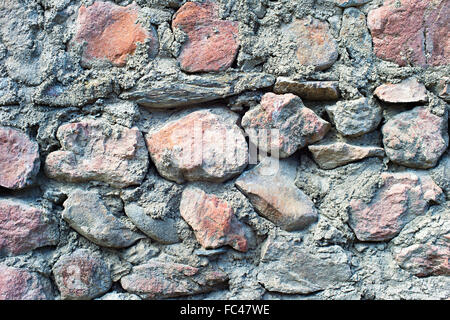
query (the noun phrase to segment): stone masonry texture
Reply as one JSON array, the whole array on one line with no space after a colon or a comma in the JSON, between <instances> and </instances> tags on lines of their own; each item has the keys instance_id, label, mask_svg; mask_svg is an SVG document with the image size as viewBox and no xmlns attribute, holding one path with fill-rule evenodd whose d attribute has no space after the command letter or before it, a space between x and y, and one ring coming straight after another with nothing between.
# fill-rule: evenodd
<instances>
[{"instance_id":1,"label":"stone masonry texture","mask_svg":"<svg viewBox=\"0 0 450 320\"><path fill-rule=\"evenodd\" d=\"M245 300L284 299L307 300L450 300L450 152L449 148L450 0L0 0L0 300L145 300L152 299Z\"/></svg>"}]
</instances>

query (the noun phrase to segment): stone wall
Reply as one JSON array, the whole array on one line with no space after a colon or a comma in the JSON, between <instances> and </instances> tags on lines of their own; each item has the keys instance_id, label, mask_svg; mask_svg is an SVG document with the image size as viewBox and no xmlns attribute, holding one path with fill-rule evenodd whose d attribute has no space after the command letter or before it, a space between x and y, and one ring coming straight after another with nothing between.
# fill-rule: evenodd
<instances>
[{"instance_id":1,"label":"stone wall","mask_svg":"<svg viewBox=\"0 0 450 320\"><path fill-rule=\"evenodd\" d=\"M170 0L102 1L84 0L0 0L0 299L157 299L170 298L211 299L450 299L450 165L449 146L450 2L446 0L220 0L213 2Z\"/></svg>"}]
</instances>

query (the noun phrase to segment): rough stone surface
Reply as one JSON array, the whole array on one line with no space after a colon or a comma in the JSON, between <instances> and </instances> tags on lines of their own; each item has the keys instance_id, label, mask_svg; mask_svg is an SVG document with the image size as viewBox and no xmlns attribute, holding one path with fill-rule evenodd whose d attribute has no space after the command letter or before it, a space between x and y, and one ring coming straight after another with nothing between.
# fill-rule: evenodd
<instances>
[{"instance_id":1,"label":"rough stone surface","mask_svg":"<svg viewBox=\"0 0 450 320\"><path fill-rule=\"evenodd\" d=\"M144 236L131 230L119 219L112 214L105 205L96 191L90 191L76 190L72 192L64 203L64 210L62 214L63 219L75 230L93 242L101 246L116 248L128 247L138 240L144 238Z\"/></svg>"},{"instance_id":2,"label":"rough stone surface","mask_svg":"<svg viewBox=\"0 0 450 320\"><path fill-rule=\"evenodd\" d=\"M400 267L410 272L419 277L443 275L450 275L450 216L448 210L438 215L421 217L417 219L418 223L409 227L405 228L393 242L392 251L396 260Z\"/></svg>"},{"instance_id":3,"label":"rough stone surface","mask_svg":"<svg viewBox=\"0 0 450 320\"><path fill-rule=\"evenodd\" d=\"M369 157L384 157L384 152L383 148L375 147L363 147L341 142L336 142L338 143L314 145L307 147L311 152L316 163L323 169L333 169L337 167Z\"/></svg>"},{"instance_id":4,"label":"rough stone surface","mask_svg":"<svg viewBox=\"0 0 450 320\"><path fill-rule=\"evenodd\" d=\"M324 70L330 67L334 64L338 57L337 42L330 33L328 23L308 16L307 18L295 19L288 27L285 32L287 32L295 37L297 41L297 47L296 52L299 63L305 66L312 66L318 70Z\"/></svg>"},{"instance_id":5,"label":"rough stone surface","mask_svg":"<svg viewBox=\"0 0 450 320\"><path fill-rule=\"evenodd\" d=\"M334 0L335 3L340 7L346 8L349 7L356 6L360 6L364 4L368 3L373 0Z\"/></svg>"},{"instance_id":6,"label":"rough stone surface","mask_svg":"<svg viewBox=\"0 0 450 320\"><path fill-rule=\"evenodd\" d=\"M134 267L131 273L121 279L121 285L128 292L136 294L145 299L158 299L184 296L202 293L210 291L219 285L224 284L228 279L227 275L218 270L205 270L187 265L167 262L152 261L145 264Z\"/></svg>"},{"instance_id":7,"label":"rough stone surface","mask_svg":"<svg viewBox=\"0 0 450 320\"><path fill-rule=\"evenodd\" d=\"M320 101L337 100L340 96L338 88L338 81L297 81L284 77L279 77L276 81L274 88L274 92L280 94L291 93L296 95L303 99L308 100L316 100Z\"/></svg>"},{"instance_id":8,"label":"rough stone surface","mask_svg":"<svg viewBox=\"0 0 450 320\"><path fill-rule=\"evenodd\" d=\"M401 165L414 168L420 168L425 169L434 167L441 156L448 147L449 139L447 128L448 128L448 121L446 117L440 117L433 114L427 109L422 107L417 107L412 110L400 113L389 120L382 128L384 149L387 155L392 161Z\"/></svg>"},{"instance_id":9,"label":"rough stone surface","mask_svg":"<svg viewBox=\"0 0 450 320\"><path fill-rule=\"evenodd\" d=\"M93 254L88 250L80 249L71 254L62 256L56 263L53 268L53 272L57 286L61 294L61 298L68 300L89 300L99 296L108 291L112 284L110 272L104 261L99 257Z\"/></svg>"},{"instance_id":10,"label":"rough stone surface","mask_svg":"<svg viewBox=\"0 0 450 320\"><path fill-rule=\"evenodd\" d=\"M26 135L17 129L6 127L0 127L0 186L11 189L21 189L32 183L40 169L39 147L37 143L33 141Z\"/></svg>"},{"instance_id":11,"label":"rough stone surface","mask_svg":"<svg viewBox=\"0 0 450 320\"><path fill-rule=\"evenodd\" d=\"M239 174L248 164L248 147L241 129L235 125L235 116L221 108L217 114L212 110L195 111L177 120L171 121L159 130L146 136L149 153L159 173L165 178L180 183L187 181L201 181L222 182Z\"/></svg>"},{"instance_id":12,"label":"rough stone surface","mask_svg":"<svg viewBox=\"0 0 450 320\"><path fill-rule=\"evenodd\" d=\"M37 273L28 271L29 270L14 267L10 267L0 263L0 300L45 300L52 299L53 296L50 281Z\"/></svg>"},{"instance_id":13,"label":"rough stone surface","mask_svg":"<svg viewBox=\"0 0 450 320\"><path fill-rule=\"evenodd\" d=\"M249 137L250 141L260 149L285 159L299 149L307 145L321 140L329 130L330 124L316 115L312 110L304 106L302 100L298 97L292 94L277 95L273 93L267 93L262 97L260 105L246 113L242 119L242 125Z\"/></svg>"},{"instance_id":14,"label":"rough stone surface","mask_svg":"<svg viewBox=\"0 0 450 320\"><path fill-rule=\"evenodd\" d=\"M232 64L237 54L239 45L238 36L238 22L220 20L216 13L218 9L215 2L207 1L202 3L188 2L183 5L175 14L172 23L172 29L179 29L187 34L187 41L183 45L178 59L181 69L187 72L211 72L223 71L229 68Z\"/></svg>"},{"instance_id":15,"label":"rough stone surface","mask_svg":"<svg viewBox=\"0 0 450 320\"><path fill-rule=\"evenodd\" d=\"M406 224L418 216L425 214L428 209L430 202L437 202L441 201L442 195L442 191L429 176L420 176L411 172L406 173L383 173L381 176L381 186L374 196L368 202L358 199L351 200L350 205L350 225L355 233L357 238L362 241L384 241L389 240L396 236Z\"/></svg>"},{"instance_id":16,"label":"rough stone surface","mask_svg":"<svg viewBox=\"0 0 450 320\"><path fill-rule=\"evenodd\" d=\"M25 253L40 247L56 245L59 239L59 231L57 222L51 219L48 214L42 209L37 208L18 201L8 200L0 200L0 256L7 255L17 255Z\"/></svg>"},{"instance_id":17,"label":"rough stone surface","mask_svg":"<svg viewBox=\"0 0 450 320\"><path fill-rule=\"evenodd\" d=\"M287 242L285 239L270 235L263 245L261 252L261 261L258 274L258 279L264 286L266 290L290 294L307 294L323 290L328 287L341 285L350 280L351 272L348 262L349 258L342 248L338 246L333 246L317 249L311 252L302 245L291 240ZM332 260L329 256L333 256Z\"/></svg>"},{"instance_id":18,"label":"rough stone surface","mask_svg":"<svg viewBox=\"0 0 450 320\"><path fill-rule=\"evenodd\" d=\"M377 88L374 93L379 99L385 102L392 103L424 103L428 101L427 91L424 85L418 82L417 79L409 78L397 84L384 84L378 87Z\"/></svg>"},{"instance_id":19,"label":"rough stone surface","mask_svg":"<svg viewBox=\"0 0 450 320\"><path fill-rule=\"evenodd\" d=\"M410 65L422 66L431 65L435 66L438 65L448 64L450 60L450 49L449 40L446 36L449 31L449 21L450 3L446 0L435 1L419 0L386 0L381 7L370 11L368 15L368 25L371 31L373 38L375 54L382 59L394 62L401 66Z\"/></svg>"},{"instance_id":20,"label":"rough stone surface","mask_svg":"<svg viewBox=\"0 0 450 320\"><path fill-rule=\"evenodd\" d=\"M450 157L448 151L440 160L438 165L434 169L430 171L430 174L433 179L444 191L446 193L447 199L450 199Z\"/></svg>"},{"instance_id":21,"label":"rough stone surface","mask_svg":"<svg viewBox=\"0 0 450 320\"><path fill-rule=\"evenodd\" d=\"M235 249L244 252L248 250L248 242L246 236L246 226L236 218L233 208L225 201L212 194L206 194L202 189L191 187L183 191L180 207L180 212L182 217L193 229L197 239L203 248L212 249L217 248L225 245L229 245Z\"/></svg>"},{"instance_id":22,"label":"rough stone surface","mask_svg":"<svg viewBox=\"0 0 450 320\"><path fill-rule=\"evenodd\" d=\"M118 125L111 125L105 122L94 120L64 124L58 128L57 137L61 144L62 150L56 151L49 154L45 163L45 169L48 176L54 179L72 182L101 181L117 187L125 187L131 185L139 184L143 179L148 167L148 156L144 139L141 132L136 128L129 129Z\"/></svg>"},{"instance_id":23,"label":"rough stone surface","mask_svg":"<svg viewBox=\"0 0 450 320\"><path fill-rule=\"evenodd\" d=\"M139 7L134 3L126 7L121 7L109 2L96 1L91 6L85 7L83 4L78 11L77 24L77 31L73 41L84 45L82 53L82 64L85 66L91 66L98 61L106 60L117 66L125 66L128 55L134 54L138 43L150 42L149 49L150 53L155 54L158 50L159 44L156 32L153 28L150 32L143 27L140 23L137 23Z\"/></svg>"},{"instance_id":24,"label":"rough stone surface","mask_svg":"<svg viewBox=\"0 0 450 320\"><path fill-rule=\"evenodd\" d=\"M341 134L345 136L356 137L370 132L376 129L380 123L382 118L382 109L372 101L366 98L360 98L360 99L349 101L340 101L334 105L326 108L327 113L336 127L336 130Z\"/></svg>"},{"instance_id":25,"label":"rough stone surface","mask_svg":"<svg viewBox=\"0 0 450 320\"><path fill-rule=\"evenodd\" d=\"M296 175L296 168L294 163L290 160L280 160L267 158L263 162L253 169L246 172L236 180L236 185L250 200L257 211L264 217L286 230L299 230L304 229L317 220L317 212L313 202L299 189L295 186L293 180Z\"/></svg>"}]
</instances>

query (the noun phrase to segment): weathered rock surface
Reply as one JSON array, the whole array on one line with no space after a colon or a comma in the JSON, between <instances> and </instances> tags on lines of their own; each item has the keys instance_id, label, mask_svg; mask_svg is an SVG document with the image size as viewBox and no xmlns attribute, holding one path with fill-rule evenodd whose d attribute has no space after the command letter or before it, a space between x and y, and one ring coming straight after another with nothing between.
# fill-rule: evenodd
<instances>
[{"instance_id":1,"label":"weathered rock surface","mask_svg":"<svg viewBox=\"0 0 450 320\"><path fill-rule=\"evenodd\" d=\"M141 183L147 171L148 165L148 155L144 139L140 131L136 128L129 129L118 125L111 125L105 122L96 120L87 120L80 122L64 124L58 128L57 137L61 144L62 150L56 151L49 154L45 163L46 174L51 178L58 180L72 182L101 181L116 187L124 187Z\"/></svg>"},{"instance_id":2,"label":"weathered rock surface","mask_svg":"<svg viewBox=\"0 0 450 320\"><path fill-rule=\"evenodd\" d=\"M366 61L373 55L372 44L372 39L367 27L366 16L363 12L353 7L349 7L344 10L342 20L342 24L340 30L341 43L345 45L346 50L353 62L357 62L363 69L367 66Z\"/></svg>"},{"instance_id":3,"label":"weathered rock surface","mask_svg":"<svg viewBox=\"0 0 450 320\"><path fill-rule=\"evenodd\" d=\"M438 166L431 170L430 169L430 174L433 179L444 191L446 193L447 199L450 199L450 156L448 152L440 159Z\"/></svg>"},{"instance_id":4,"label":"weathered rock surface","mask_svg":"<svg viewBox=\"0 0 450 320\"><path fill-rule=\"evenodd\" d=\"M258 281L263 284L265 290L290 294L307 294L323 290L329 287L338 287L346 283L351 278L351 271L349 265L349 258L343 249L338 246L332 246L321 248L317 248L313 251L309 251L309 248L298 243L273 236L270 236L263 245L261 252L261 258L259 268Z\"/></svg>"},{"instance_id":5,"label":"weathered rock surface","mask_svg":"<svg viewBox=\"0 0 450 320\"><path fill-rule=\"evenodd\" d=\"M187 181L199 181L222 182L231 178L242 172L248 163L248 147L242 130L235 124L237 119L234 114L224 109L207 109L193 112L177 120L171 121L158 131L146 135L147 144L150 155L159 173L165 178L180 183Z\"/></svg>"},{"instance_id":6,"label":"weathered rock surface","mask_svg":"<svg viewBox=\"0 0 450 320\"><path fill-rule=\"evenodd\" d=\"M332 169L369 157L384 157L384 152L383 148L367 146L367 147L357 146L342 142L335 142L337 143L314 145L308 146L308 148L311 152L316 163L323 169Z\"/></svg>"},{"instance_id":7,"label":"weathered rock surface","mask_svg":"<svg viewBox=\"0 0 450 320\"><path fill-rule=\"evenodd\" d=\"M88 250L80 249L71 254L64 255L57 261L53 268L53 272L56 284L61 294L61 298L67 300L89 300L97 297L108 291L112 284L109 268L101 258Z\"/></svg>"},{"instance_id":8,"label":"weathered rock surface","mask_svg":"<svg viewBox=\"0 0 450 320\"><path fill-rule=\"evenodd\" d=\"M338 57L337 43L330 32L328 23L311 17L306 17L308 18L296 19L289 25L285 31L297 39L297 58L301 65L308 66L314 66L316 70L324 70L332 66Z\"/></svg>"},{"instance_id":9,"label":"weathered rock surface","mask_svg":"<svg viewBox=\"0 0 450 320\"><path fill-rule=\"evenodd\" d=\"M125 207L125 213L137 227L140 230L145 234L154 240L161 243L166 244L171 244L176 243L180 241L177 233L177 229L175 224L175 220L170 218L160 219L155 219L150 216L146 214L145 210L141 207L134 204L130 204Z\"/></svg>"},{"instance_id":10,"label":"weathered rock surface","mask_svg":"<svg viewBox=\"0 0 450 320\"><path fill-rule=\"evenodd\" d=\"M317 220L318 216L313 202L299 189L295 186L294 181L296 174L296 164L290 160L280 160L267 158L256 167L244 173L236 180L235 184L250 200L252 204L259 214L286 230L291 231L304 229Z\"/></svg>"},{"instance_id":11,"label":"weathered rock surface","mask_svg":"<svg viewBox=\"0 0 450 320\"><path fill-rule=\"evenodd\" d=\"M433 114L427 109L423 107L417 107L412 110L400 113L389 120L382 128L384 148L387 155L392 161L401 165L414 168L420 168L425 169L434 167L441 156L448 147L449 140L449 136L447 131L448 123L447 117L440 117Z\"/></svg>"},{"instance_id":12,"label":"weathered rock surface","mask_svg":"<svg viewBox=\"0 0 450 320\"><path fill-rule=\"evenodd\" d=\"M421 0L386 0L381 7L370 11L368 15L368 23L373 39L375 53L379 58L397 63L399 66L412 65L419 66L448 64L450 60L450 49L448 37L446 37L450 30L449 16L450 8L450 3L446 0L431 1Z\"/></svg>"},{"instance_id":13,"label":"weathered rock surface","mask_svg":"<svg viewBox=\"0 0 450 320\"><path fill-rule=\"evenodd\" d=\"M368 3L373 0L334 0L335 3L340 7L344 8L356 6L360 6L364 4Z\"/></svg>"},{"instance_id":14,"label":"weathered rock surface","mask_svg":"<svg viewBox=\"0 0 450 320\"><path fill-rule=\"evenodd\" d=\"M136 87L129 91L121 94L122 99L132 100L143 106L158 109L162 109L180 107L191 107L197 104L216 100L239 94L248 90L255 90L268 87L274 84L275 80L273 76L262 73L231 73L222 75L206 75L202 76L192 75L180 75L174 82L162 81L151 81L147 79L141 80Z\"/></svg>"},{"instance_id":15,"label":"weathered rock surface","mask_svg":"<svg viewBox=\"0 0 450 320\"><path fill-rule=\"evenodd\" d=\"M158 299L184 296L212 291L217 287L223 286L227 282L228 278L226 274L218 270L206 270L197 268L182 264L167 262L151 261L146 264L140 265L133 268L131 273L123 277L120 282L123 288L128 292L136 294L145 299Z\"/></svg>"},{"instance_id":16,"label":"weathered rock surface","mask_svg":"<svg viewBox=\"0 0 450 320\"><path fill-rule=\"evenodd\" d=\"M17 129L6 127L0 127L0 186L11 189L21 189L32 183L40 169L39 147L37 143L33 141L26 135Z\"/></svg>"},{"instance_id":17,"label":"weathered rock surface","mask_svg":"<svg viewBox=\"0 0 450 320\"><path fill-rule=\"evenodd\" d=\"M409 271L419 277L443 275L450 275L450 212L447 210L438 215L419 217L415 223L408 225L393 242L392 251L395 259L401 268Z\"/></svg>"},{"instance_id":18,"label":"weathered rock surface","mask_svg":"<svg viewBox=\"0 0 450 320\"><path fill-rule=\"evenodd\" d=\"M18 201L8 200L0 200L0 256L7 255L17 255L25 253L40 247L56 245L59 239L59 231L57 222L51 219L48 213L43 210Z\"/></svg>"},{"instance_id":19,"label":"weathered rock surface","mask_svg":"<svg viewBox=\"0 0 450 320\"><path fill-rule=\"evenodd\" d=\"M0 264L0 300L45 300L52 299L53 297L50 280L34 272L31 272L25 269L7 266L3 264Z\"/></svg>"},{"instance_id":20,"label":"weathered rock surface","mask_svg":"<svg viewBox=\"0 0 450 320\"><path fill-rule=\"evenodd\" d=\"M101 246L116 248L128 247L138 240L146 237L131 230L119 219L110 213L97 192L93 191L84 191L79 189L72 192L64 203L64 210L62 214L63 219L74 229L79 233L91 241Z\"/></svg>"},{"instance_id":21,"label":"weathered rock surface","mask_svg":"<svg viewBox=\"0 0 450 320\"><path fill-rule=\"evenodd\" d=\"M326 101L331 100L337 100L340 96L338 88L338 81L298 81L292 80L286 77L278 77L275 84L274 88L274 92L280 94L291 93L296 95L303 99L308 100Z\"/></svg>"},{"instance_id":22,"label":"weathered rock surface","mask_svg":"<svg viewBox=\"0 0 450 320\"><path fill-rule=\"evenodd\" d=\"M148 40L150 54L156 54L159 48L158 37L155 30L147 31L141 24L137 22L139 7L134 3L126 7L122 7L109 2L96 1L90 6L86 7L82 5L79 10L77 20L77 32L73 41L84 44L82 55L82 64L87 67L90 67L97 62L108 61L116 66L124 66L129 55L133 54L136 49L138 42L143 43Z\"/></svg>"},{"instance_id":23,"label":"weathered rock surface","mask_svg":"<svg viewBox=\"0 0 450 320\"><path fill-rule=\"evenodd\" d=\"M134 294L123 293L119 292L110 292L96 299L97 300L117 301L136 300L142 300L140 297Z\"/></svg>"},{"instance_id":24,"label":"weathered rock surface","mask_svg":"<svg viewBox=\"0 0 450 320\"><path fill-rule=\"evenodd\" d=\"M376 129L381 121L382 117L382 109L372 101L366 98L360 98L360 99L348 101L338 101L335 105L327 107L326 110L330 118L335 125L338 132L345 136L356 137L370 132Z\"/></svg>"},{"instance_id":25,"label":"weathered rock surface","mask_svg":"<svg viewBox=\"0 0 450 320\"><path fill-rule=\"evenodd\" d=\"M442 191L429 176L420 176L412 172L404 173L381 173L381 185L377 191L372 197L369 202L358 199L350 200L349 223L357 238L362 241L387 241L397 236L405 225L416 217L425 214L429 207L429 202L440 202L442 197Z\"/></svg>"},{"instance_id":26,"label":"weathered rock surface","mask_svg":"<svg viewBox=\"0 0 450 320\"><path fill-rule=\"evenodd\" d=\"M183 5L175 14L172 21L172 29L179 29L187 34L187 40L183 45L178 59L181 69L187 72L212 72L223 71L229 68L232 64L237 54L239 45L238 36L238 23L230 21L220 20L217 13L218 9L216 3L209 1L201 3L188 2Z\"/></svg>"},{"instance_id":27,"label":"weathered rock surface","mask_svg":"<svg viewBox=\"0 0 450 320\"><path fill-rule=\"evenodd\" d=\"M312 110L304 106L302 100L298 97L292 94L277 95L273 93L266 93L262 98L260 105L255 108L248 111L244 116L241 123L246 132L249 136L250 141L260 149L273 155L283 158L290 156L299 149L307 145L321 140L326 134L330 128L330 124L316 115Z\"/></svg>"},{"instance_id":28,"label":"weathered rock surface","mask_svg":"<svg viewBox=\"0 0 450 320\"><path fill-rule=\"evenodd\" d=\"M246 226L236 218L232 207L226 201L219 198L213 194L208 194L199 188L189 187L183 191L180 207L180 213L183 218L193 229L196 237L199 242L204 248L211 249L217 248L225 245L229 245L239 251L247 252L248 248L248 242L246 236Z\"/></svg>"},{"instance_id":29,"label":"weathered rock surface","mask_svg":"<svg viewBox=\"0 0 450 320\"><path fill-rule=\"evenodd\" d=\"M420 83L414 78L409 78L397 84L384 84L376 88L374 94L381 100L385 102L392 103L424 103L428 101L427 91L424 85Z\"/></svg>"}]
</instances>

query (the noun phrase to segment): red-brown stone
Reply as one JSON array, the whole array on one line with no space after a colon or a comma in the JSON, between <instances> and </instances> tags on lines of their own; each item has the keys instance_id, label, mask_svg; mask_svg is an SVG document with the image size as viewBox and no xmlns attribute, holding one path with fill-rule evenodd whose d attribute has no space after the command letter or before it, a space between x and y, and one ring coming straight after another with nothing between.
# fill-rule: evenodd
<instances>
[{"instance_id":1,"label":"red-brown stone","mask_svg":"<svg viewBox=\"0 0 450 320\"><path fill-rule=\"evenodd\" d=\"M420 66L449 64L450 58L450 40L448 36L450 29L450 2L446 0L431 1L427 0L386 0L381 7L369 12L368 17L368 25L372 34L375 54L382 59L394 62L401 66L410 65Z\"/></svg>"},{"instance_id":2,"label":"red-brown stone","mask_svg":"<svg viewBox=\"0 0 450 320\"><path fill-rule=\"evenodd\" d=\"M0 200L0 255L15 255L22 254L40 247L52 245L56 245L59 238L59 233L57 224L48 219L48 218L43 210L21 203L8 200Z\"/></svg>"},{"instance_id":3,"label":"red-brown stone","mask_svg":"<svg viewBox=\"0 0 450 320\"><path fill-rule=\"evenodd\" d=\"M207 194L199 188L188 188L183 191L180 207L180 211L181 215L193 229L197 239L204 248L217 248L226 245L230 245L236 250L245 252L248 248L248 244L245 235L245 226L235 217L233 208L225 201L212 194Z\"/></svg>"},{"instance_id":4,"label":"red-brown stone","mask_svg":"<svg viewBox=\"0 0 450 320\"><path fill-rule=\"evenodd\" d=\"M11 189L20 189L31 183L37 174L40 168L39 149L38 144L30 139L27 135L16 129L5 127L0 127L0 186Z\"/></svg>"},{"instance_id":5,"label":"red-brown stone","mask_svg":"<svg viewBox=\"0 0 450 320\"><path fill-rule=\"evenodd\" d=\"M79 10L77 21L78 29L73 41L81 43L86 42L82 55L82 62L85 66L89 66L96 61L106 60L111 62L114 66L124 66L129 55L134 53L138 42L144 43L146 39L150 39L150 50L153 55L158 49L158 38L154 29L150 32L143 28L141 24L137 23L139 7L134 3L126 7L122 7L109 2L104 2L98 1L90 6L86 7L82 5Z\"/></svg>"},{"instance_id":6,"label":"red-brown stone","mask_svg":"<svg viewBox=\"0 0 450 320\"><path fill-rule=\"evenodd\" d=\"M187 2L175 14L172 24L172 28L181 30L187 34L188 39L183 45L182 50L178 58L181 69L188 72L212 72L223 71L229 68L232 64L236 56L239 47L238 34L238 22L221 20L216 13L218 9L216 4L209 1L201 3Z\"/></svg>"},{"instance_id":7,"label":"red-brown stone","mask_svg":"<svg viewBox=\"0 0 450 320\"><path fill-rule=\"evenodd\" d=\"M51 291L51 285L49 280L33 272L29 272L28 270L13 267L9 267L5 265L0 265L0 300L47 300L53 298Z\"/></svg>"}]
</instances>

